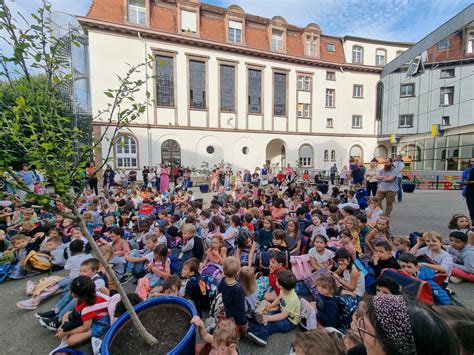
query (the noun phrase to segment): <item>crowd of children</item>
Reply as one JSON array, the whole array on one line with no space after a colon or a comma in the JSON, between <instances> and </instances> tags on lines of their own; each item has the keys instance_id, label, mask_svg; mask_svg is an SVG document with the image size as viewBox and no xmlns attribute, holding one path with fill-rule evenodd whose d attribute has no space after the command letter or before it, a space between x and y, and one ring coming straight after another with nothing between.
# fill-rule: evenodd
<instances>
[{"instance_id":1,"label":"crowd of children","mask_svg":"<svg viewBox=\"0 0 474 355\"><path fill-rule=\"evenodd\" d=\"M111 187L98 195L89 190L77 201L89 232L122 284L132 285L136 295L130 297L138 302L165 294L187 298L196 306L199 316L192 318L209 352L237 355L239 337L246 337L257 345L265 346L271 334L285 333L297 328L306 330L305 336L296 335L292 348L295 354L319 353L324 354L399 354L430 353L421 349L419 324L402 325L414 311L429 313L435 319L455 325L462 321L472 331L474 323L472 313L466 310L462 317L453 315L444 317L446 307L452 303L449 283L474 282L474 231L467 216L456 214L449 223L450 234L444 236L435 231L416 231L408 236L394 235L377 199L373 197L360 204L354 192L341 193L336 189L327 197L314 186L305 180L262 186L241 183L228 193L223 189L208 203L196 198L191 191L160 192L150 187L134 188ZM18 309L35 310L43 300L61 292L62 296L53 309L34 314L41 325L56 332L66 345L72 347L104 335L114 316L107 311L117 288L99 264L81 230L69 219L17 200L4 200L0 212L1 280L24 278L42 271L67 269L67 277L57 277L46 284L27 282L28 299L17 302ZM456 346L437 343L449 355L461 350L472 354L472 341L467 341L454 325ZM401 338L408 343L397 348ZM392 334L401 334L400 340Z\"/></svg>"}]
</instances>

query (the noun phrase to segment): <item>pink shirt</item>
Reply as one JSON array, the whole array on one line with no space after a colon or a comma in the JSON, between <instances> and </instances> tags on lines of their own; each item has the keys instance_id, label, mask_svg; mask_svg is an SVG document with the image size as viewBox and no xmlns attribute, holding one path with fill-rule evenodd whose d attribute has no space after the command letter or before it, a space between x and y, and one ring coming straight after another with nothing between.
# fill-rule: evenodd
<instances>
[{"instance_id":1,"label":"pink shirt","mask_svg":"<svg viewBox=\"0 0 474 355\"><path fill-rule=\"evenodd\" d=\"M120 256L124 256L126 253L130 251L130 246L128 242L128 241L121 239L120 240L112 244L112 247L114 255Z\"/></svg>"}]
</instances>

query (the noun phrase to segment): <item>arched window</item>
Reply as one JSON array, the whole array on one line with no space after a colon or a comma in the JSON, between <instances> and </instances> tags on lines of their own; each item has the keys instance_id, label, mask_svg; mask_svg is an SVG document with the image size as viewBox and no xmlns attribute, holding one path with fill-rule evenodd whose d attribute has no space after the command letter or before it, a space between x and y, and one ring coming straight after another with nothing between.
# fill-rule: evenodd
<instances>
[{"instance_id":1,"label":"arched window","mask_svg":"<svg viewBox=\"0 0 474 355\"><path fill-rule=\"evenodd\" d=\"M376 52L376 58L375 62L377 66L384 66L386 63L386 50L382 49L377 49Z\"/></svg>"},{"instance_id":2,"label":"arched window","mask_svg":"<svg viewBox=\"0 0 474 355\"><path fill-rule=\"evenodd\" d=\"M363 48L360 46L353 46L352 53L352 63L359 64L363 64Z\"/></svg>"},{"instance_id":3,"label":"arched window","mask_svg":"<svg viewBox=\"0 0 474 355\"><path fill-rule=\"evenodd\" d=\"M181 151L180 146L178 142L172 139L171 139L164 141L161 147L161 158L163 163L170 166L177 165L181 165Z\"/></svg>"},{"instance_id":4,"label":"arched window","mask_svg":"<svg viewBox=\"0 0 474 355\"><path fill-rule=\"evenodd\" d=\"M328 161L328 154L329 154L328 150L324 150L324 161Z\"/></svg>"},{"instance_id":5,"label":"arched window","mask_svg":"<svg viewBox=\"0 0 474 355\"><path fill-rule=\"evenodd\" d=\"M335 150L331 150L331 160L332 162L336 161L336 152Z\"/></svg>"},{"instance_id":6,"label":"arched window","mask_svg":"<svg viewBox=\"0 0 474 355\"><path fill-rule=\"evenodd\" d=\"M299 163L301 167L312 167L313 165L313 151L312 147L306 144L300 147L299 152Z\"/></svg>"},{"instance_id":7,"label":"arched window","mask_svg":"<svg viewBox=\"0 0 474 355\"><path fill-rule=\"evenodd\" d=\"M115 145L116 155L115 153L116 165L119 168L138 168L138 163L137 144L136 139L131 136L127 135L122 135L117 138Z\"/></svg>"},{"instance_id":8,"label":"arched window","mask_svg":"<svg viewBox=\"0 0 474 355\"><path fill-rule=\"evenodd\" d=\"M353 145L350 150L349 155L352 159L360 163L364 162L363 161L363 151L362 147L358 145Z\"/></svg>"},{"instance_id":9,"label":"arched window","mask_svg":"<svg viewBox=\"0 0 474 355\"><path fill-rule=\"evenodd\" d=\"M383 83L379 81L377 84L376 91L376 120L382 120L383 100L383 93L384 87Z\"/></svg>"}]
</instances>

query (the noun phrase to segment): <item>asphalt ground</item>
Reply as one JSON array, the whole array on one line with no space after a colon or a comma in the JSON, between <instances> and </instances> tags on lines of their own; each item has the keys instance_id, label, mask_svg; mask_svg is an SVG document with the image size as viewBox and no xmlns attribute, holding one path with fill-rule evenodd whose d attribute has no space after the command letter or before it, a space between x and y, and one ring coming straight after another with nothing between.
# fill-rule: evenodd
<instances>
[{"instance_id":1,"label":"asphalt ground","mask_svg":"<svg viewBox=\"0 0 474 355\"><path fill-rule=\"evenodd\" d=\"M42 327L34 317L34 311L26 311L16 308L15 303L26 298L25 290L26 280L8 281L0 285L0 337L1 341L0 354L16 354L20 355L33 354L46 354L60 343L54 336L54 333ZM451 216L456 213L467 213L467 208L458 191L440 191L418 190L411 194L405 194L402 203L395 203L391 219L391 230L394 235L406 235L414 231L438 230L444 234L448 233L447 225ZM287 354L296 332L285 334L272 335L269 339L268 345L264 348L256 347L243 338L239 344L239 350L241 354ZM449 286L456 292L454 299L474 311L474 297L473 299L474 284L463 283ZM37 311L45 311L51 309L60 297L56 296L41 304ZM80 348L87 354L91 354L91 347L87 345ZM29 280L36 281L45 276L37 275ZM133 284L129 283L127 287L128 291L133 291ZM204 196L207 201L211 198L211 193ZM199 190L195 190L196 195L200 196Z\"/></svg>"}]
</instances>

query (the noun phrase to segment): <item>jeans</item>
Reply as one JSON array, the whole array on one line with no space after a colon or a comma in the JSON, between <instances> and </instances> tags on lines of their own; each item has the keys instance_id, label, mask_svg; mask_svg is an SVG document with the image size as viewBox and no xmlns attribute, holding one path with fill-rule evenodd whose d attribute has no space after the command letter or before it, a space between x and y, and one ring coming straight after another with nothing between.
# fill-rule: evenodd
<instances>
[{"instance_id":1,"label":"jeans","mask_svg":"<svg viewBox=\"0 0 474 355\"><path fill-rule=\"evenodd\" d=\"M76 301L72 296L70 292L71 291L66 291L62 297L56 304L54 309L59 319L63 318L64 314L75 309Z\"/></svg>"},{"instance_id":2,"label":"jeans","mask_svg":"<svg viewBox=\"0 0 474 355\"><path fill-rule=\"evenodd\" d=\"M466 194L466 201L468 209L470 216L471 221L474 221L474 193L473 193L470 191L469 190Z\"/></svg>"},{"instance_id":3,"label":"jeans","mask_svg":"<svg viewBox=\"0 0 474 355\"><path fill-rule=\"evenodd\" d=\"M401 177L397 177L398 191L397 196L398 202L401 202L402 200L402 195L403 193L401 184L402 180L402 178Z\"/></svg>"},{"instance_id":4,"label":"jeans","mask_svg":"<svg viewBox=\"0 0 474 355\"><path fill-rule=\"evenodd\" d=\"M97 197L98 193L98 179L96 178L89 178L88 180L88 184L90 188L94 193Z\"/></svg>"},{"instance_id":5,"label":"jeans","mask_svg":"<svg viewBox=\"0 0 474 355\"><path fill-rule=\"evenodd\" d=\"M379 202L378 203L379 207L384 210L384 216L385 214L388 218L389 217L393 208L393 202L395 201L396 195L397 193L393 191L382 191L378 190L376 196ZM386 200L386 208L383 208L382 203L382 202L385 198Z\"/></svg>"},{"instance_id":6,"label":"jeans","mask_svg":"<svg viewBox=\"0 0 474 355\"><path fill-rule=\"evenodd\" d=\"M125 273L129 273L138 274L142 272L145 268L144 266L144 262L131 262L127 261L126 264L126 268ZM137 258L142 256L139 251L140 250L134 249L130 252L129 256Z\"/></svg>"},{"instance_id":7,"label":"jeans","mask_svg":"<svg viewBox=\"0 0 474 355\"><path fill-rule=\"evenodd\" d=\"M269 336L275 333L286 333L296 328L296 326L287 319L283 319L283 320L272 322L267 323L267 325L257 325L251 326L250 331L260 339L267 340Z\"/></svg>"},{"instance_id":8,"label":"jeans","mask_svg":"<svg viewBox=\"0 0 474 355\"><path fill-rule=\"evenodd\" d=\"M330 174L330 177L331 185L334 185L335 177L335 175L334 174Z\"/></svg>"}]
</instances>

